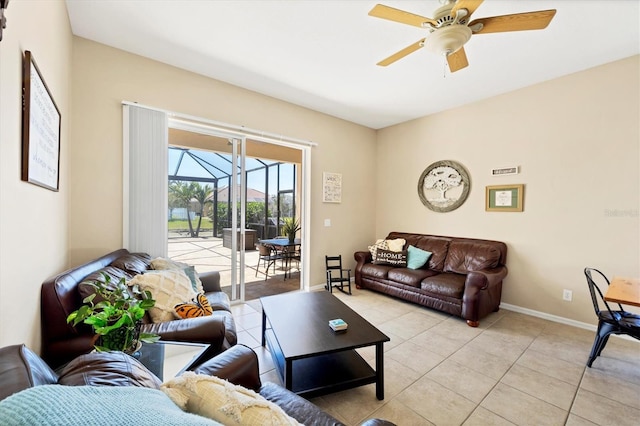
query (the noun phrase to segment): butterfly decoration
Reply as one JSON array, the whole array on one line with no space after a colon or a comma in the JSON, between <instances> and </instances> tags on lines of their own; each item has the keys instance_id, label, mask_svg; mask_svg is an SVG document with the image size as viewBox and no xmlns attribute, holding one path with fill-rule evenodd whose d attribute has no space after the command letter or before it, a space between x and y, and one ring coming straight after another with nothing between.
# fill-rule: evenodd
<instances>
[{"instance_id":1,"label":"butterfly decoration","mask_svg":"<svg viewBox=\"0 0 640 426\"><path fill-rule=\"evenodd\" d=\"M203 293L199 293L193 300L187 303L183 303L175 305L175 310L178 316L183 319L192 318L211 315L213 310L207 298Z\"/></svg>"}]
</instances>

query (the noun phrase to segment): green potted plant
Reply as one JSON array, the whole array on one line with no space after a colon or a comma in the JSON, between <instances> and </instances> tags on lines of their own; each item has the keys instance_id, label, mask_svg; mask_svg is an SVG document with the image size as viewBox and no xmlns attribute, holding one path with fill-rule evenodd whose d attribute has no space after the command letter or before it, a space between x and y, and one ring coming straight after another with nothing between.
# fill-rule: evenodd
<instances>
[{"instance_id":1,"label":"green potted plant","mask_svg":"<svg viewBox=\"0 0 640 426\"><path fill-rule=\"evenodd\" d=\"M95 288L96 292L86 297L83 301L84 305L67 317L67 323L73 322L73 327L82 322L92 326L96 336L95 348L99 351L106 351L113 350L134 353L140 342L152 343L158 341L160 337L154 334L140 332L141 321L147 311L155 305L155 301L149 291L141 291L138 286L128 287L124 278L112 285L110 276L103 272L104 282L96 280L88 283ZM98 303L94 303L94 299L100 295Z\"/></svg>"},{"instance_id":2,"label":"green potted plant","mask_svg":"<svg viewBox=\"0 0 640 426\"><path fill-rule=\"evenodd\" d=\"M292 217L287 217L283 219L283 225L281 229L282 234L286 235L288 238L290 243L294 243L296 233L301 229L300 225L298 220Z\"/></svg>"}]
</instances>

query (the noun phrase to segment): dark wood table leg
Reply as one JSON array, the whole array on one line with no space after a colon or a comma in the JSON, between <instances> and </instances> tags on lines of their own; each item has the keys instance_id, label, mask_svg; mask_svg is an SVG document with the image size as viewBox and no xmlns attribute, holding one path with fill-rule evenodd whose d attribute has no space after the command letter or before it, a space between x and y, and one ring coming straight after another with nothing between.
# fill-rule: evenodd
<instances>
[{"instance_id":1,"label":"dark wood table leg","mask_svg":"<svg viewBox=\"0 0 640 426\"><path fill-rule=\"evenodd\" d=\"M263 309L262 312L262 346L264 347L266 344L266 340L265 336L266 330L266 314Z\"/></svg>"},{"instance_id":2,"label":"dark wood table leg","mask_svg":"<svg viewBox=\"0 0 640 426\"><path fill-rule=\"evenodd\" d=\"M292 367L293 361L291 360L285 360L285 369L284 376L285 388L291 391L292 391Z\"/></svg>"},{"instance_id":3,"label":"dark wood table leg","mask_svg":"<svg viewBox=\"0 0 640 426\"><path fill-rule=\"evenodd\" d=\"M381 342L376 344L376 396L378 400L384 400L384 381L383 342Z\"/></svg>"}]
</instances>

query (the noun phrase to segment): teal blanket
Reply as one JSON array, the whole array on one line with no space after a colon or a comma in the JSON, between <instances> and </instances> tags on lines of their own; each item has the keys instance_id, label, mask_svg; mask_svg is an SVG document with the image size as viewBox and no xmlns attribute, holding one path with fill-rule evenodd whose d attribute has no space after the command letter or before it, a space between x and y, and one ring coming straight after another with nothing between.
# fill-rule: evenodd
<instances>
[{"instance_id":1,"label":"teal blanket","mask_svg":"<svg viewBox=\"0 0 640 426\"><path fill-rule=\"evenodd\" d=\"M177 406L160 390L138 387L107 387L43 385L27 389L17 393L0 402L0 425L6 426L41 425L71 426L76 425L98 426L107 425L180 425L221 425L215 421L196 415L184 412Z\"/></svg>"}]
</instances>

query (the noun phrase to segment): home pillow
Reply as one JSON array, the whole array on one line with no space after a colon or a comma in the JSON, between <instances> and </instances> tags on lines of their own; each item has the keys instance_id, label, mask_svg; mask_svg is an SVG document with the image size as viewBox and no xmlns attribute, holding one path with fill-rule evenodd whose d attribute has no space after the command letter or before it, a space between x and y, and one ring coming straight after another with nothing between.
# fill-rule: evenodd
<instances>
[{"instance_id":1,"label":"home pillow","mask_svg":"<svg viewBox=\"0 0 640 426\"><path fill-rule=\"evenodd\" d=\"M367 247L370 252L372 257L372 261L375 261L378 249L383 249L387 250L388 248L387 241L384 239L379 239L372 245Z\"/></svg>"},{"instance_id":2,"label":"home pillow","mask_svg":"<svg viewBox=\"0 0 640 426\"><path fill-rule=\"evenodd\" d=\"M387 245L389 250L396 252L398 252L402 251L406 242L406 240L401 238L397 238L397 239L386 240Z\"/></svg>"},{"instance_id":3,"label":"home pillow","mask_svg":"<svg viewBox=\"0 0 640 426\"><path fill-rule=\"evenodd\" d=\"M407 261L407 268L412 269L418 269L425 265L429 259L432 253L418 248L409 244L407 252L408 252Z\"/></svg>"},{"instance_id":4,"label":"home pillow","mask_svg":"<svg viewBox=\"0 0 640 426\"><path fill-rule=\"evenodd\" d=\"M214 376L198 374L188 371L179 376L166 382L160 387L176 404L186 411L206 417L226 425L301 425L296 420L290 417L278 406L249 389L234 384Z\"/></svg>"},{"instance_id":5,"label":"home pillow","mask_svg":"<svg viewBox=\"0 0 640 426\"><path fill-rule=\"evenodd\" d=\"M193 289L190 281L184 271L180 270L166 270L158 271L152 270L144 274L135 276L128 284L131 286L138 285L140 289L150 291L153 297L156 301L155 306L149 310L149 315L154 323L170 321L179 317L174 308L177 305L191 300L196 297L196 293Z\"/></svg>"},{"instance_id":6,"label":"home pillow","mask_svg":"<svg viewBox=\"0 0 640 426\"><path fill-rule=\"evenodd\" d=\"M203 293L199 293L196 298L186 303L182 303L175 306L175 310L179 317L184 319L212 315L213 310L207 298Z\"/></svg>"},{"instance_id":7,"label":"home pillow","mask_svg":"<svg viewBox=\"0 0 640 426\"><path fill-rule=\"evenodd\" d=\"M204 291L201 280L199 278L195 270L195 267L181 262L177 262L170 259L158 257L150 262L153 269L156 270L183 270L187 275L190 279L194 290L197 293L205 292Z\"/></svg>"},{"instance_id":8,"label":"home pillow","mask_svg":"<svg viewBox=\"0 0 640 426\"><path fill-rule=\"evenodd\" d=\"M399 268L407 266L407 251L400 251L400 252L382 249L378 249L377 252L376 257L373 263L380 265L391 265Z\"/></svg>"}]
</instances>

